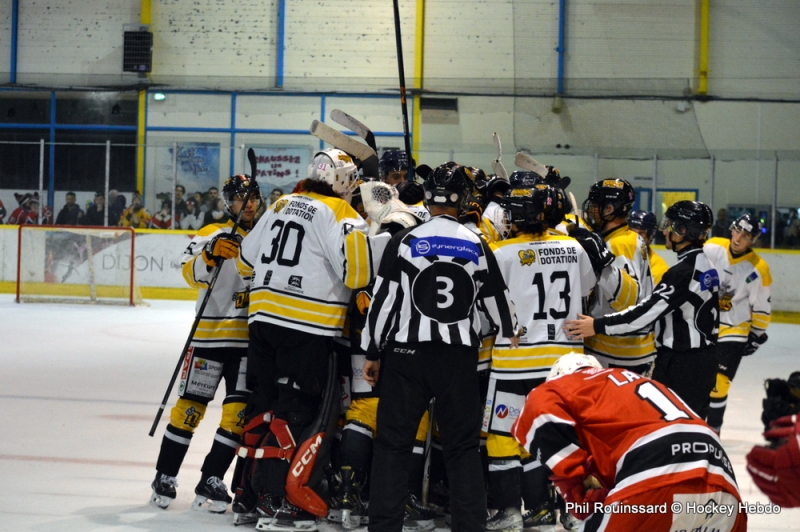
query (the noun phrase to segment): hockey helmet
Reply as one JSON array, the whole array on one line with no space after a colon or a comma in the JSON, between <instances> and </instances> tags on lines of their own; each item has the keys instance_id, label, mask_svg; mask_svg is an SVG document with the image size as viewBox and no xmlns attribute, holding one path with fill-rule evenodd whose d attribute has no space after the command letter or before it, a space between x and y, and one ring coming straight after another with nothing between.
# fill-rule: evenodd
<instances>
[{"instance_id":1,"label":"hockey helmet","mask_svg":"<svg viewBox=\"0 0 800 532\"><path fill-rule=\"evenodd\" d=\"M309 178L322 180L330 184L335 192L342 195L349 195L355 187L358 179L358 169L352 157L340 149L332 148L316 153L308 169Z\"/></svg>"},{"instance_id":2,"label":"hockey helmet","mask_svg":"<svg viewBox=\"0 0 800 532\"><path fill-rule=\"evenodd\" d=\"M248 175L244 174L239 174L227 178L222 188L222 198L230 215L234 215L231 206L234 199L238 197L243 200L246 196L252 185L252 192L250 197L261 202L262 198L259 184Z\"/></svg>"},{"instance_id":3,"label":"hockey helmet","mask_svg":"<svg viewBox=\"0 0 800 532\"><path fill-rule=\"evenodd\" d=\"M571 206L567 196L562 189L554 186L549 186L548 191L551 197L551 201L545 213L545 220L549 228L554 228L564 220L566 214L570 213Z\"/></svg>"},{"instance_id":4,"label":"hockey helmet","mask_svg":"<svg viewBox=\"0 0 800 532\"><path fill-rule=\"evenodd\" d=\"M752 245L754 245L761 234L763 230L762 224L758 218L752 214L746 213L738 217L730 226L730 230L749 234L752 240Z\"/></svg>"},{"instance_id":5,"label":"hockey helmet","mask_svg":"<svg viewBox=\"0 0 800 532\"><path fill-rule=\"evenodd\" d=\"M440 206L461 208L470 192L472 180L471 170L451 161L435 168L423 184L424 196L424 202L426 206L436 205Z\"/></svg>"},{"instance_id":6,"label":"hockey helmet","mask_svg":"<svg viewBox=\"0 0 800 532\"><path fill-rule=\"evenodd\" d=\"M584 221L595 231L600 231L605 223L619 217L626 217L633 206L635 198L635 191L631 184L626 180L614 178L600 180L591 186L588 197L583 204ZM607 205L612 205L614 210L604 216L603 211Z\"/></svg>"},{"instance_id":7,"label":"hockey helmet","mask_svg":"<svg viewBox=\"0 0 800 532\"><path fill-rule=\"evenodd\" d=\"M484 196L486 203L491 202L494 197L504 195L511 187L509 181L499 176L492 176L487 182L485 189L485 194Z\"/></svg>"},{"instance_id":8,"label":"hockey helmet","mask_svg":"<svg viewBox=\"0 0 800 532\"><path fill-rule=\"evenodd\" d=\"M658 225L656 217L653 212L640 210L633 210L629 213L627 221L629 226L633 229L645 231L647 241L650 242L658 229Z\"/></svg>"},{"instance_id":9,"label":"hockey helmet","mask_svg":"<svg viewBox=\"0 0 800 532\"><path fill-rule=\"evenodd\" d=\"M551 187L542 183L532 186L521 186L512 188L501 198L496 201L507 210L507 216L509 221L521 228L539 225L543 229L547 212L552 203Z\"/></svg>"},{"instance_id":10,"label":"hockey helmet","mask_svg":"<svg viewBox=\"0 0 800 532\"><path fill-rule=\"evenodd\" d=\"M380 178L385 179L389 173L403 171L407 172L409 168L409 158L406 151L392 149L384 151L380 159L379 164ZM411 158L412 165L416 166L414 159Z\"/></svg>"},{"instance_id":11,"label":"hockey helmet","mask_svg":"<svg viewBox=\"0 0 800 532\"><path fill-rule=\"evenodd\" d=\"M704 241L707 237L710 229L713 223L713 214L710 208L702 202L687 200L683 200L675 203L668 208L662 221L659 228L663 231L668 229L672 232L690 241Z\"/></svg>"},{"instance_id":12,"label":"hockey helmet","mask_svg":"<svg viewBox=\"0 0 800 532\"><path fill-rule=\"evenodd\" d=\"M513 172L509 177L509 182L512 187L532 187L537 184L544 183L542 176L535 172L526 170L518 170Z\"/></svg>"},{"instance_id":13,"label":"hockey helmet","mask_svg":"<svg viewBox=\"0 0 800 532\"><path fill-rule=\"evenodd\" d=\"M595 357L591 355L573 353L569 353L558 358L551 368L550 372L545 381L550 381L557 378L574 373L580 369L589 367L599 369L603 369L602 365Z\"/></svg>"}]
</instances>

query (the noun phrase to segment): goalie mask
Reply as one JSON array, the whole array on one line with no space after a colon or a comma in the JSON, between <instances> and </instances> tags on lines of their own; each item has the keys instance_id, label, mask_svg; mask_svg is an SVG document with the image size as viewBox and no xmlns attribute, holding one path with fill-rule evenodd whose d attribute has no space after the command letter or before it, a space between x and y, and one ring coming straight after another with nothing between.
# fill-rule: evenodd
<instances>
[{"instance_id":1,"label":"goalie mask","mask_svg":"<svg viewBox=\"0 0 800 532\"><path fill-rule=\"evenodd\" d=\"M322 180L330 184L335 192L348 199L356 185L358 178L358 169L352 157L343 151L335 148L316 153L308 169L309 178Z\"/></svg>"},{"instance_id":2,"label":"goalie mask","mask_svg":"<svg viewBox=\"0 0 800 532\"><path fill-rule=\"evenodd\" d=\"M626 218L633 206L635 198L635 193L633 187L628 181L620 179L604 179L592 185L587 199L583 204L584 221L596 232L601 231L605 223L621 217ZM606 208L609 204L614 209L606 214Z\"/></svg>"},{"instance_id":3,"label":"goalie mask","mask_svg":"<svg viewBox=\"0 0 800 532\"><path fill-rule=\"evenodd\" d=\"M244 200L252 184L252 188L251 199L257 199L260 204L262 199L260 188L257 182L251 179L249 175L243 174L239 174L230 177L226 180L222 188L222 194L223 200L230 215L235 217L231 205L235 199Z\"/></svg>"},{"instance_id":4,"label":"goalie mask","mask_svg":"<svg viewBox=\"0 0 800 532\"><path fill-rule=\"evenodd\" d=\"M471 189L472 177L471 171L467 168L452 162L436 167L423 185L424 193L424 203L427 207L434 206L452 207L461 209Z\"/></svg>"},{"instance_id":5,"label":"goalie mask","mask_svg":"<svg viewBox=\"0 0 800 532\"><path fill-rule=\"evenodd\" d=\"M710 208L706 205L700 202L687 200L683 200L675 203L668 208L662 221L659 228L662 231L669 230L670 232L682 237L686 240L696 242L701 242L705 240L713 223L713 214Z\"/></svg>"}]
</instances>

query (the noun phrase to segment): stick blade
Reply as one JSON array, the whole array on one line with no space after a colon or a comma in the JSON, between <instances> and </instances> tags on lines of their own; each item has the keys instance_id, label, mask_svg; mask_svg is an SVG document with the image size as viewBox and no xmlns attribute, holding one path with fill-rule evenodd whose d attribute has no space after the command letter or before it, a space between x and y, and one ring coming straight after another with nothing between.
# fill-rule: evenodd
<instances>
[{"instance_id":1,"label":"stick blade","mask_svg":"<svg viewBox=\"0 0 800 532\"><path fill-rule=\"evenodd\" d=\"M250 166L251 171L250 176L253 181L256 181L257 175L257 160L254 149L252 147L248 149L247 155Z\"/></svg>"},{"instance_id":2,"label":"stick blade","mask_svg":"<svg viewBox=\"0 0 800 532\"><path fill-rule=\"evenodd\" d=\"M360 160L366 176L378 178L378 162L377 153L372 148L317 120L313 120L310 129L311 134L316 137Z\"/></svg>"},{"instance_id":3,"label":"stick blade","mask_svg":"<svg viewBox=\"0 0 800 532\"><path fill-rule=\"evenodd\" d=\"M527 154L517 151L514 162L517 167L534 172L543 177L547 176L548 171L545 165L543 165Z\"/></svg>"},{"instance_id":4,"label":"stick blade","mask_svg":"<svg viewBox=\"0 0 800 532\"><path fill-rule=\"evenodd\" d=\"M332 120L340 125L349 129L363 138L373 150L377 152L377 147L374 134L366 125L347 113L338 109L331 110L330 116Z\"/></svg>"}]
</instances>

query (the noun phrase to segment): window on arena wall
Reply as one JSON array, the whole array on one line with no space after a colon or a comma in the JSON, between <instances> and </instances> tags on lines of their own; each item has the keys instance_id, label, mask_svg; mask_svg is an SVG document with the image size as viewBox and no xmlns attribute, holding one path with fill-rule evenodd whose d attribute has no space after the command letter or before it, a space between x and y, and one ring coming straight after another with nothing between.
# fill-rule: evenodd
<instances>
[{"instance_id":1,"label":"window on arena wall","mask_svg":"<svg viewBox=\"0 0 800 532\"><path fill-rule=\"evenodd\" d=\"M22 191L38 190L40 169L40 143L41 139L49 140L49 130L23 129L13 130L0 128L0 189L10 189ZM49 150L45 149L44 158L45 172L44 181L47 182L47 169L49 165Z\"/></svg>"},{"instance_id":2,"label":"window on arena wall","mask_svg":"<svg viewBox=\"0 0 800 532\"><path fill-rule=\"evenodd\" d=\"M55 190L93 191L103 189L105 181L106 141L111 140L109 188L124 191L133 191L136 187L136 132L115 132L111 133L64 130L57 130L55 152Z\"/></svg>"}]
</instances>

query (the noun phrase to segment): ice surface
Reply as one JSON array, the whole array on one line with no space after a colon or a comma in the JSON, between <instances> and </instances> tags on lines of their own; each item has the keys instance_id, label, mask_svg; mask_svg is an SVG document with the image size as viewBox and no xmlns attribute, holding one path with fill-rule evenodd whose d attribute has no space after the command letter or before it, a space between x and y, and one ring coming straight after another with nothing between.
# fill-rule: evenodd
<instances>
[{"instance_id":1,"label":"ice surface","mask_svg":"<svg viewBox=\"0 0 800 532\"><path fill-rule=\"evenodd\" d=\"M180 473L177 498L166 512L147 505L161 438L174 398L174 392L154 438L147 435L194 318L194 302L150 301L150 307L124 308L80 305L14 304L11 296L0 294L0 419L3 425L0 446L0 530L67 531L180 531L232 530L232 514L210 515L189 510L203 459L210 447L221 412L219 400L212 402L195 436ZM721 440L733 462L744 501L765 503L769 500L753 485L744 467L744 456L761 438L760 414L764 378L786 378L791 371L800 370L800 348L793 343L800 339L800 326L775 324L769 327L769 341L753 356L744 359L731 391ZM749 531L800 530L800 508L773 515L749 515ZM331 531L339 528L324 523L320 529Z\"/></svg>"}]
</instances>

